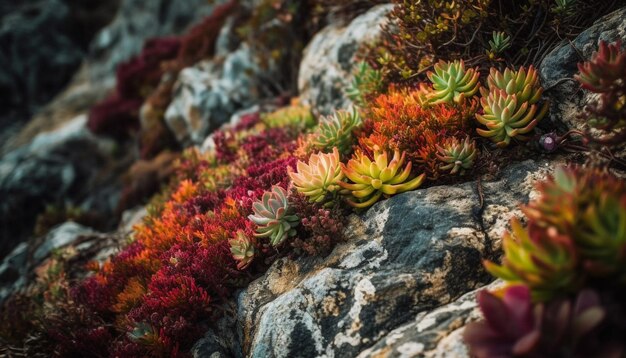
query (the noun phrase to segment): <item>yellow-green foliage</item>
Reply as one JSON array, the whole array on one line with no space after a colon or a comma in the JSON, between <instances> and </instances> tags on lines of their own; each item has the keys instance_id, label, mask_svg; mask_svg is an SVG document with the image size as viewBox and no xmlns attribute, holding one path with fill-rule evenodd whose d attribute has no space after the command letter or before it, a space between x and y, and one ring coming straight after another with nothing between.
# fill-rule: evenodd
<instances>
[{"instance_id":1,"label":"yellow-green foliage","mask_svg":"<svg viewBox=\"0 0 626 358\"><path fill-rule=\"evenodd\" d=\"M348 203L355 208L366 208L372 205L384 195L389 196L416 189L421 185L426 175L422 174L412 179L408 179L411 173L412 164L410 161L404 166L406 154L402 152L402 156L398 150L393 153L393 158L389 162L388 153L381 150L377 146L373 148L374 156L374 161L370 160L366 154L361 150L357 150L347 165L341 164L344 174L352 183L340 182L339 184L348 191L352 198L347 199Z\"/></svg>"},{"instance_id":2,"label":"yellow-green foliage","mask_svg":"<svg viewBox=\"0 0 626 358\"><path fill-rule=\"evenodd\" d=\"M289 175L296 190L309 198L311 202L322 202L331 194L339 190L339 183L343 180L344 176L340 166L340 156L337 148L335 146L332 153L324 153L312 154L309 158L308 164L302 161L298 161L296 172L290 171Z\"/></svg>"},{"instance_id":3,"label":"yellow-green foliage","mask_svg":"<svg viewBox=\"0 0 626 358\"><path fill-rule=\"evenodd\" d=\"M262 122L266 124L269 128L286 127L294 127L300 129L305 129L313 127L315 125L316 121L309 106L295 104L293 105L281 108L273 112L262 115Z\"/></svg>"},{"instance_id":4,"label":"yellow-green foliage","mask_svg":"<svg viewBox=\"0 0 626 358\"><path fill-rule=\"evenodd\" d=\"M481 88L483 113L476 114L476 118L480 124L484 125L487 129L477 128L478 134L491 140L501 147L509 145L512 139L527 140L526 134L530 133L548 111L548 103L539 104L543 90L539 82L537 71L532 66L527 70L523 67L516 71L507 69L502 73L493 67L487 80L488 88Z\"/></svg>"}]
</instances>

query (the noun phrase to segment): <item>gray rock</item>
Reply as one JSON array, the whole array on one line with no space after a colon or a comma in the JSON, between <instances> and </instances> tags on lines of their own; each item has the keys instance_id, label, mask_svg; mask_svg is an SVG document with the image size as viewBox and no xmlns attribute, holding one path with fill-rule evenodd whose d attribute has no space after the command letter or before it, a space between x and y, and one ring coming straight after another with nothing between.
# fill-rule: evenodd
<instances>
[{"instance_id":1,"label":"gray rock","mask_svg":"<svg viewBox=\"0 0 626 358\"><path fill-rule=\"evenodd\" d=\"M112 152L116 147L108 140L95 137L85 126L87 116L83 115L76 118L57 130L39 135L29 144L12 151L0 158L0 197L5 198L0 203L0 257L5 255L11 248L32 233L35 216L48 204L78 203L88 196L97 193L87 185L95 180L104 166L110 161ZM115 196L109 193L108 200L115 201ZM111 213L114 203L109 203L108 209ZM98 205L107 204L100 199Z\"/></svg>"},{"instance_id":2,"label":"gray rock","mask_svg":"<svg viewBox=\"0 0 626 358\"><path fill-rule=\"evenodd\" d=\"M24 286L26 282L26 276L28 272L28 267L27 263L28 255L28 245L25 243L21 243L10 252L2 261L0 265L0 302L2 302L16 289Z\"/></svg>"},{"instance_id":3,"label":"gray rock","mask_svg":"<svg viewBox=\"0 0 626 358\"><path fill-rule=\"evenodd\" d=\"M23 1L17 0L4 2L0 7L0 82L0 106L3 110L0 114L0 143L4 143L12 138L26 123L31 116L36 113L49 101L66 86L84 58L89 42L97 30L109 22L116 9L118 1L102 0L77 1L65 0L33 0Z\"/></svg>"},{"instance_id":4,"label":"gray rock","mask_svg":"<svg viewBox=\"0 0 626 358\"><path fill-rule=\"evenodd\" d=\"M220 31L216 40L215 51L215 56L219 57L223 57L236 50L240 43L240 40L236 33L236 23L235 18L231 16L226 20L224 25Z\"/></svg>"},{"instance_id":5,"label":"gray rock","mask_svg":"<svg viewBox=\"0 0 626 358\"><path fill-rule=\"evenodd\" d=\"M69 221L57 226L48 233L42 243L34 252L33 257L36 262L40 262L49 256L54 251L74 243L76 239L83 235L88 235L94 232L90 229L74 222Z\"/></svg>"},{"instance_id":6,"label":"gray rock","mask_svg":"<svg viewBox=\"0 0 626 358\"><path fill-rule=\"evenodd\" d=\"M500 280L495 282L487 286L467 293L455 301L427 313L418 314L413 321L393 330L371 347L359 354L358 358L376 357L380 358L387 357L469 357L466 347L462 340L462 333L465 325L482 317L476 301L476 292L485 289L491 290L503 284Z\"/></svg>"},{"instance_id":7,"label":"gray rock","mask_svg":"<svg viewBox=\"0 0 626 358\"><path fill-rule=\"evenodd\" d=\"M394 330L411 322L426 325L419 317L456 300L466 293L486 284L492 278L483 270L482 259L496 259L500 246L500 238L511 217L520 215L518 205L526 201L533 192L532 185L554 167L555 163L527 161L515 164L503 171L499 180L481 183L485 207L481 210L477 182L428 188L398 195L376 204L362 215L352 215L346 232L348 241L337 246L327 258L282 259L274 263L266 274L249 285L238 297L237 334L236 344L241 344L244 356L263 357L330 357L368 355L368 347L376 350L385 345L384 340L392 339ZM417 340L407 335L405 348L417 349L416 345L429 350L435 349L441 336L421 330ZM217 348L209 343L199 356L210 356ZM450 320L448 332L458 327ZM236 354L239 348L231 347L231 353ZM460 300L461 308L467 305Z\"/></svg>"},{"instance_id":8,"label":"gray rock","mask_svg":"<svg viewBox=\"0 0 626 358\"><path fill-rule=\"evenodd\" d=\"M222 61L218 59L203 61L181 71L174 89L173 99L165 114L165 121L179 142L184 145L201 145L210 132L229 120L231 116L238 110L249 107L260 98L259 69L254 62L252 53L249 47L244 43L236 51L229 54Z\"/></svg>"},{"instance_id":9,"label":"gray rock","mask_svg":"<svg viewBox=\"0 0 626 358\"><path fill-rule=\"evenodd\" d=\"M227 314L219 320L215 326L215 329L210 330L199 340L195 343L191 350L191 353L194 358L225 358L234 357L241 358L241 348L238 344L234 329L232 328L236 325L235 318L236 320L235 314Z\"/></svg>"},{"instance_id":10,"label":"gray rock","mask_svg":"<svg viewBox=\"0 0 626 358\"><path fill-rule=\"evenodd\" d=\"M611 42L621 39L626 41L626 8L622 8L598 20L595 24L575 38L571 43L565 42L550 52L541 63L540 70L541 82L546 89L544 96L551 100L550 118L553 122L564 124L567 128L585 130L585 123L579 117L582 110L595 96L587 91L581 90L579 83L572 78L578 72L577 63L590 59L593 52L597 51L600 40Z\"/></svg>"},{"instance_id":11,"label":"gray rock","mask_svg":"<svg viewBox=\"0 0 626 358\"><path fill-rule=\"evenodd\" d=\"M380 26L388 21L386 15L394 6L390 4L375 6L364 14L360 15L347 25L331 24L316 34L307 46L300 67L298 78L298 89L302 100L324 114L330 114L334 109L341 108L347 109L351 103L342 91L350 84L355 65L354 56L362 45L376 40L380 33Z\"/></svg>"},{"instance_id":12,"label":"gray rock","mask_svg":"<svg viewBox=\"0 0 626 358\"><path fill-rule=\"evenodd\" d=\"M211 13L214 6L205 0L122 0L118 11L114 19L110 24L97 34L92 43L87 59L91 79L96 83L108 79L110 83L114 79L113 75L118 64L129 59L140 51L145 40L153 37L170 36L182 33L194 23Z\"/></svg>"},{"instance_id":13,"label":"gray rock","mask_svg":"<svg viewBox=\"0 0 626 358\"><path fill-rule=\"evenodd\" d=\"M119 252L120 248L127 238L123 233L109 234L102 234L82 225L69 221L56 226L45 235L19 244L11 253L4 258L0 264L0 304L12 294L28 288L38 280L38 272L42 272L42 267L47 270L46 265L57 255L67 261L68 265L67 272L68 276L78 279L86 277L89 273L83 269L87 262L96 262L103 263L114 254Z\"/></svg>"}]
</instances>

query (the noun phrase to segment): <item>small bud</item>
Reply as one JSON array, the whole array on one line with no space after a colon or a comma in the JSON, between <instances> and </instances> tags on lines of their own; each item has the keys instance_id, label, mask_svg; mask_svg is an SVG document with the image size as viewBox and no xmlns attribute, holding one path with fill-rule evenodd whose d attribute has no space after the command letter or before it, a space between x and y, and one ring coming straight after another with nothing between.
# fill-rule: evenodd
<instances>
[{"instance_id":1,"label":"small bud","mask_svg":"<svg viewBox=\"0 0 626 358\"><path fill-rule=\"evenodd\" d=\"M539 141L541 148L547 152L552 152L557 149L557 135L554 133L548 133L541 136L541 137Z\"/></svg>"}]
</instances>

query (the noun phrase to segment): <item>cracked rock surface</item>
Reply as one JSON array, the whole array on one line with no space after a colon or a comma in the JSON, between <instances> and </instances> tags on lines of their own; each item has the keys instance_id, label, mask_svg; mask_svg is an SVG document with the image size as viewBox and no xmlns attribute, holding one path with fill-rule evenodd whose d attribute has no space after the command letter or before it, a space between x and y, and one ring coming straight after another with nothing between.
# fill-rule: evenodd
<instances>
[{"instance_id":1,"label":"cracked rock surface","mask_svg":"<svg viewBox=\"0 0 626 358\"><path fill-rule=\"evenodd\" d=\"M381 345L390 347L381 356L401 356L401 350L413 347L413 352L435 349L439 341L446 336L435 332L403 335L402 345L395 347L388 342L398 335L398 327L409 324L425 327L429 312L453 302L465 294L487 284L492 279L482 268L482 259L493 258L499 250L501 234L512 216L519 215L519 204L527 202L535 181L544 177L556 164L544 161L515 163L502 172L497 180L482 182L480 193L476 181L450 186L438 186L402 194L378 203L361 215L352 215L346 231L348 239L325 258L308 258L291 261L284 259L277 261L266 274L255 281L239 294L237 304L237 321L225 326L237 328L235 332L226 333L221 329L219 335L231 334L236 337L229 348L219 344L211 332L199 342L195 351L196 356L210 356L214 353L262 357L324 356L329 357L356 356L377 356ZM450 310L458 314L467 314L466 310ZM458 325L448 324L448 334ZM485 206L480 210L481 195ZM465 307L462 300L456 304Z\"/></svg>"}]
</instances>

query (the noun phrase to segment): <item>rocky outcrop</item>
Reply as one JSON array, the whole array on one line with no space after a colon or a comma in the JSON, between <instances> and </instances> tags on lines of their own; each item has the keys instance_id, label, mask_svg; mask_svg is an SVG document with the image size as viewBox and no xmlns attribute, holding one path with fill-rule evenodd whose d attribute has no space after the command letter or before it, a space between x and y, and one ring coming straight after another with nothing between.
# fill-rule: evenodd
<instances>
[{"instance_id":1,"label":"rocky outcrop","mask_svg":"<svg viewBox=\"0 0 626 358\"><path fill-rule=\"evenodd\" d=\"M528 200L533 183L552 169L555 163L527 161L513 165L502 172L498 180L428 188L398 195L375 205L362 215L353 215L346 231L348 241L338 246L327 258L307 258L294 261L283 259L276 262L263 277L256 280L237 297L237 320L236 345L241 345L244 356L265 357L314 356L355 356L373 346L375 350L385 340L393 339L391 335L399 327L412 321L425 327L424 314L451 302L491 280L482 267L482 259L495 259L500 246L500 238L511 217L519 215L518 205ZM224 349L215 336L210 334L196 345L196 356L208 356ZM442 335L418 335L406 337L407 346L424 345L424 349L435 347ZM233 354L241 351L231 346ZM231 334L220 330L220 336Z\"/></svg>"},{"instance_id":2,"label":"rocky outcrop","mask_svg":"<svg viewBox=\"0 0 626 358\"><path fill-rule=\"evenodd\" d=\"M0 144L16 133L30 116L49 101L67 84L85 56L88 44L95 32L109 21L115 10L118 1L108 1L96 0L85 2L80 2L69 0L37 0L39 1L11 2L12 6L2 8L0 12L0 103L2 110L0 116Z\"/></svg>"},{"instance_id":3,"label":"rocky outcrop","mask_svg":"<svg viewBox=\"0 0 626 358\"><path fill-rule=\"evenodd\" d=\"M147 39L160 36L170 36L179 34L204 17L210 14L214 7L205 0L122 0L118 11L112 23L101 31L93 40L87 60L89 68L89 76L92 81L101 81L105 79L113 79L113 75L118 64L127 60L138 53Z\"/></svg>"},{"instance_id":4,"label":"rocky outcrop","mask_svg":"<svg viewBox=\"0 0 626 358\"><path fill-rule=\"evenodd\" d=\"M354 57L362 46L376 40L380 33L380 26L388 21L386 15L394 6L388 4L377 6L357 17L346 26L339 23L331 24L316 34L306 47L300 67L298 79L298 88L302 101L317 109L323 114L330 114L334 109L347 108L351 103L342 91L349 85L356 62Z\"/></svg>"},{"instance_id":5,"label":"rocky outcrop","mask_svg":"<svg viewBox=\"0 0 626 358\"><path fill-rule=\"evenodd\" d=\"M622 8L596 21L594 25L584 31L571 42L565 42L550 52L543 61L540 67L541 82L546 90L544 95L551 100L550 118L555 122L562 124L571 129L585 130L585 124L580 118L581 109L595 97L592 93L580 90L580 84L572 78L578 71L576 64L590 59L592 55L598 48L599 41L603 40L610 43L620 39L626 39L626 8Z\"/></svg>"},{"instance_id":6,"label":"rocky outcrop","mask_svg":"<svg viewBox=\"0 0 626 358\"><path fill-rule=\"evenodd\" d=\"M0 261L0 304L12 294L20 291L36 281L35 276L39 268L56 255L60 254L69 262L77 262L70 269L71 275L75 277L83 277L86 273L83 268L87 262L93 261L102 263L120 250L121 245L127 238L133 226L139 223L146 214L145 208L139 207L125 212L115 234L104 234L69 220L54 227L45 235L33 239L28 242L22 242L9 253L5 258Z\"/></svg>"},{"instance_id":7,"label":"rocky outcrop","mask_svg":"<svg viewBox=\"0 0 626 358\"><path fill-rule=\"evenodd\" d=\"M200 145L209 133L230 119L230 116L240 109L249 107L259 99L261 94L260 70L254 61L253 54L245 42L235 51L226 55L224 59L207 60L185 69L180 73L174 89L173 100L165 114L165 121L179 143L188 146L193 144Z\"/></svg>"},{"instance_id":8,"label":"rocky outcrop","mask_svg":"<svg viewBox=\"0 0 626 358\"><path fill-rule=\"evenodd\" d=\"M212 11L215 6L204 0L113 0L101 2L117 10L112 21L98 33L77 59L64 80L63 86L71 79L69 86L50 103L41 109L25 127L16 126L14 131L0 131L0 153L5 153L29 142L39 133L55 129L76 116L86 112L96 103L104 98L115 85L115 70L118 65L140 52L145 40L153 37L178 35L182 33ZM61 1L73 3L72 9L92 8L97 13L96 0L87 1L67 0L49 0L56 3ZM64 72L52 69L47 66L40 66L46 70L45 74L54 74L54 78L61 78ZM54 34L54 27L39 31L39 34ZM47 55L51 58L62 56L62 52ZM32 51L28 51L28 61L34 61ZM0 92L4 93L2 89L3 78L0 70ZM83 59L83 63L78 73L74 74ZM32 83L40 88L42 81ZM43 106L51 97L39 104ZM72 31L80 34L82 29ZM35 41L30 38L25 44ZM33 71L31 77L40 71ZM2 125L0 117L0 129Z\"/></svg>"},{"instance_id":9,"label":"rocky outcrop","mask_svg":"<svg viewBox=\"0 0 626 358\"><path fill-rule=\"evenodd\" d=\"M164 0L152 1L122 0L114 21L98 34L92 44L88 58L68 89L49 105L24 129L23 133L2 143L0 163L0 194L7 199L0 203L0 258L31 233L36 215L48 204L70 203L89 211L103 213L114 222L113 210L117 204L121 184L118 176L129 163L127 159L134 154L105 139L96 137L85 128L85 112L111 88L114 83L116 66L138 52L147 38L180 33L210 12L214 7L203 0ZM64 22L57 12L68 11L62 0L49 0L58 5L38 15L37 19L52 16L53 21ZM53 42L44 36L54 36L55 27L49 24L45 30L36 29L34 22L29 24L42 39L36 41L50 42L45 46L52 46ZM43 70L60 78L62 71L41 65ZM73 73L83 57L82 52L69 73ZM39 53L29 53L25 58L34 61ZM36 82L39 89L44 80L28 79ZM122 152L117 158L111 157L116 150ZM71 10L82 8L85 4L81 3ZM63 56L62 52L53 52L53 56ZM0 73L0 87L3 78Z\"/></svg>"},{"instance_id":10,"label":"rocky outcrop","mask_svg":"<svg viewBox=\"0 0 626 358\"><path fill-rule=\"evenodd\" d=\"M467 293L455 301L429 312L420 313L410 322L389 332L373 346L359 354L357 358L380 357L429 357L438 358L453 357L460 358L469 356L467 349L462 340L462 333L465 325L482 317L480 310L476 301L476 292L486 289L490 290L502 285L502 281L496 281L489 285Z\"/></svg>"},{"instance_id":11,"label":"rocky outcrop","mask_svg":"<svg viewBox=\"0 0 626 358\"><path fill-rule=\"evenodd\" d=\"M0 203L0 256L4 256L9 250L32 232L36 216L48 204L62 205L66 204L83 205L84 210L111 213L117 200L114 180L102 186L114 171L103 176L102 169L110 165L113 159L112 154L115 148L113 143L105 139L95 137L85 126L87 116L81 115L55 131L40 134L31 143L5 155L0 162L0 197L4 198Z\"/></svg>"}]
</instances>

